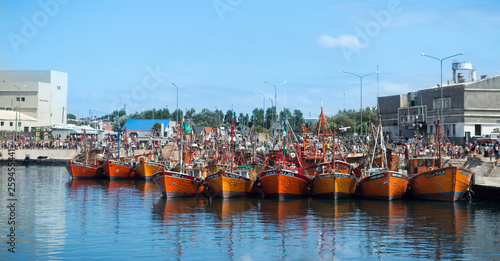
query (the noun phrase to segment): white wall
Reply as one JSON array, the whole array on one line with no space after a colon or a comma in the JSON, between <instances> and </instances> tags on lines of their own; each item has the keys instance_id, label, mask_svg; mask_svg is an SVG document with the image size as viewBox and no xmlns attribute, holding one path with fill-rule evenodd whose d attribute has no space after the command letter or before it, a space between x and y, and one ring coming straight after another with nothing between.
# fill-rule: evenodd
<instances>
[{"instance_id":1,"label":"white wall","mask_svg":"<svg viewBox=\"0 0 500 261\"><path fill-rule=\"evenodd\" d=\"M32 127L41 126L47 126L57 124L65 124L67 113L67 96L68 88L67 73L55 71L46 70L44 71L0 71L0 109L7 108L17 110L19 102L17 101L16 97L20 96L25 98L25 102L21 101L20 108L20 112L37 119L36 121L21 121L21 131L26 126ZM4 126L0 126L0 130L12 131L16 126L10 127L9 121L5 121ZM20 92L15 86L18 86L21 90Z\"/></svg>"}]
</instances>

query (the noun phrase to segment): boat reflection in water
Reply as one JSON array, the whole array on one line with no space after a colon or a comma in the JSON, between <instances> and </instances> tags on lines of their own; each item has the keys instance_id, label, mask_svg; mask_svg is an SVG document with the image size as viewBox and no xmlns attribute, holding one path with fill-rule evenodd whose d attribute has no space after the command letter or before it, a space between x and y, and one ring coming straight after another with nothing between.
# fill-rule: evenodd
<instances>
[{"instance_id":1,"label":"boat reflection in water","mask_svg":"<svg viewBox=\"0 0 500 261\"><path fill-rule=\"evenodd\" d=\"M102 179L72 179L67 183L71 190L72 191L91 191L94 193L95 190L103 187L104 186L106 181Z\"/></svg>"},{"instance_id":2,"label":"boat reflection in water","mask_svg":"<svg viewBox=\"0 0 500 261\"><path fill-rule=\"evenodd\" d=\"M310 201L309 199L291 198L289 199L266 199L262 200L261 205L261 209L262 218L266 221L269 221L274 224L278 224L282 225L286 224L286 220L293 220L293 222L300 222L300 220L307 222L305 220L301 220L306 216ZM267 222L264 223L271 225Z\"/></svg>"},{"instance_id":3,"label":"boat reflection in water","mask_svg":"<svg viewBox=\"0 0 500 261\"><path fill-rule=\"evenodd\" d=\"M352 199L336 200L314 199L311 202L311 208L315 221L316 226L312 229L315 236L315 243L317 251L317 259L322 260L331 260L335 259L335 254L337 249L343 249L347 251L351 249L354 254L357 250L357 246L353 246L349 238L351 234L346 232L359 225L359 221L356 217L356 201ZM340 257L338 258L342 259L345 257Z\"/></svg>"},{"instance_id":4,"label":"boat reflection in water","mask_svg":"<svg viewBox=\"0 0 500 261\"><path fill-rule=\"evenodd\" d=\"M465 201L449 203L451 202L439 202L415 201L409 203L409 214L413 223L412 226L407 228L406 232L414 242L416 251L413 253L413 257L420 259L431 259L436 260L453 259L453 256L459 254L465 256L465 239L471 235L471 224L469 206ZM428 247L422 247L424 241Z\"/></svg>"},{"instance_id":5,"label":"boat reflection in water","mask_svg":"<svg viewBox=\"0 0 500 261\"><path fill-rule=\"evenodd\" d=\"M192 216L194 213L198 213L205 212L205 208L208 203L208 199L201 197L182 197L178 198L159 198L154 204L153 209L153 213L156 214L156 218L162 219L164 224L171 224L171 222L176 222L183 218Z\"/></svg>"},{"instance_id":6,"label":"boat reflection in water","mask_svg":"<svg viewBox=\"0 0 500 261\"><path fill-rule=\"evenodd\" d=\"M208 202L210 203L207 206L207 212L215 214L217 218L222 221L227 220L231 220L240 217L246 213L244 212L250 211L255 212L258 204L260 200L255 198L215 198Z\"/></svg>"},{"instance_id":7,"label":"boat reflection in water","mask_svg":"<svg viewBox=\"0 0 500 261\"><path fill-rule=\"evenodd\" d=\"M469 211L466 202L457 202L453 203L447 202L409 201L379 201L359 200L357 204L358 209L366 216L362 220L368 220L365 224L364 231L367 235L361 238L360 249L367 252L362 254L368 256L377 255L376 249L387 248L397 249L401 238L405 238L406 241L414 241L409 243L414 245L415 252L407 253L416 259L432 259L436 260L447 259L453 259L454 255L464 252L464 238L470 234L470 228ZM383 245L379 242L385 242Z\"/></svg>"}]
</instances>

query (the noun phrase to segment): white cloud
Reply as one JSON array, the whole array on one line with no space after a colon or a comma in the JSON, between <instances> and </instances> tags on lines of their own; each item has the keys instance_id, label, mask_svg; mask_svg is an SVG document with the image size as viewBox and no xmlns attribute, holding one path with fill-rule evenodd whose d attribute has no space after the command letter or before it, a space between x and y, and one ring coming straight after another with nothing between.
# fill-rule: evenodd
<instances>
[{"instance_id":1,"label":"white cloud","mask_svg":"<svg viewBox=\"0 0 500 261\"><path fill-rule=\"evenodd\" d=\"M366 47L366 45L363 45L356 36L352 35L344 34L346 35L341 35L337 38L334 38L330 36L326 35L322 35L317 38L317 42L319 46L327 48L344 47L361 49Z\"/></svg>"}]
</instances>

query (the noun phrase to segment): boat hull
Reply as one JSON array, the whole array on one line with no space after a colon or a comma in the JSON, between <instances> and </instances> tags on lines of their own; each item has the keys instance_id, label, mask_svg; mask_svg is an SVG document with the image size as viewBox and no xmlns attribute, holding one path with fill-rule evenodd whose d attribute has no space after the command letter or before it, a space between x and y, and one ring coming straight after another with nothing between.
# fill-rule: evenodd
<instances>
[{"instance_id":1,"label":"boat hull","mask_svg":"<svg viewBox=\"0 0 500 261\"><path fill-rule=\"evenodd\" d=\"M154 174L152 178L153 181L161 192L163 196L167 198L184 197L192 197L200 194L203 190L203 180L197 177L192 176L177 172L167 171L161 171Z\"/></svg>"},{"instance_id":2,"label":"boat hull","mask_svg":"<svg viewBox=\"0 0 500 261\"><path fill-rule=\"evenodd\" d=\"M128 179L133 178L133 173L130 166L124 165L117 162L108 160L102 167L106 176L107 177L111 180Z\"/></svg>"},{"instance_id":3,"label":"boat hull","mask_svg":"<svg viewBox=\"0 0 500 261\"><path fill-rule=\"evenodd\" d=\"M256 197L260 195L260 191L257 186L254 186L254 180L234 174L229 172L220 171L209 175L205 179L207 184L210 189L210 196L213 197L229 198L238 197Z\"/></svg>"},{"instance_id":4,"label":"boat hull","mask_svg":"<svg viewBox=\"0 0 500 261\"><path fill-rule=\"evenodd\" d=\"M328 173L315 176L312 180L311 195L317 198L327 198L331 199L344 198L348 198L353 197L357 187L357 181L354 175L345 174L341 173Z\"/></svg>"},{"instance_id":5,"label":"boat hull","mask_svg":"<svg viewBox=\"0 0 500 261\"><path fill-rule=\"evenodd\" d=\"M147 180L151 180L154 173L156 173L162 170L163 168L160 164L152 163L141 163L134 168L136 175L139 179Z\"/></svg>"},{"instance_id":6,"label":"boat hull","mask_svg":"<svg viewBox=\"0 0 500 261\"><path fill-rule=\"evenodd\" d=\"M391 171L385 171L387 172L382 172L365 177L361 180L359 184L360 188L360 193L363 198L375 199L384 200L391 200L398 199L402 198L405 194L407 189L408 183L408 176L397 172Z\"/></svg>"},{"instance_id":7,"label":"boat hull","mask_svg":"<svg viewBox=\"0 0 500 261\"><path fill-rule=\"evenodd\" d=\"M305 197L309 197L310 191L310 180L307 176L300 174L292 172L280 170L269 170L259 174L259 179L261 188L264 194L264 198L278 198L282 199L284 198Z\"/></svg>"},{"instance_id":8,"label":"boat hull","mask_svg":"<svg viewBox=\"0 0 500 261\"><path fill-rule=\"evenodd\" d=\"M101 178L98 171L98 166L87 164L71 162L71 160L66 166L66 168L70 176L75 179L92 179Z\"/></svg>"},{"instance_id":9,"label":"boat hull","mask_svg":"<svg viewBox=\"0 0 500 261\"><path fill-rule=\"evenodd\" d=\"M468 190L473 173L469 170L459 167L448 167L446 168L438 169L425 172L412 176L409 181L408 196L418 199L441 201L451 201L451 202L459 200L464 196L466 191Z\"/></svg>"}]
</instances>

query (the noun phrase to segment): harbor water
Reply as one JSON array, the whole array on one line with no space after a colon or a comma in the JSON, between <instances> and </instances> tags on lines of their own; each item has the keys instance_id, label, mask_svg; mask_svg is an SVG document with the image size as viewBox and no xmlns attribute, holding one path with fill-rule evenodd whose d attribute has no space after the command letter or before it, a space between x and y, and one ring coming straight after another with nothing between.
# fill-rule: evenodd
<instances>
[{"instance_id":1,"label":"harbor water","mask_svg":"<svg viewBox=\"0 0 500 261\"><path fill-rule=\"evenodd\" d=\"M6 167L0 168L0 200L2 207L0 214L0 231L1 237L0 260L76 260L85 259L108 260L500 260L500 203L492 201L463 201L455 203L399 200L390 202L354 199L333 201L329 200L301 199L281 201L266 199L218 199L194 198L162 199L161 194L153 183L135 180L116 181L98 180L72 180L64 167L24 167L16 166L14 175L10 175Z\"/></svg>"}]
</instances>

